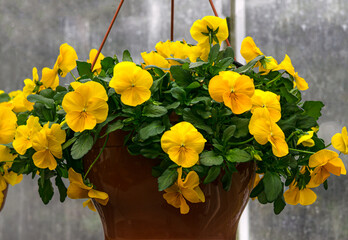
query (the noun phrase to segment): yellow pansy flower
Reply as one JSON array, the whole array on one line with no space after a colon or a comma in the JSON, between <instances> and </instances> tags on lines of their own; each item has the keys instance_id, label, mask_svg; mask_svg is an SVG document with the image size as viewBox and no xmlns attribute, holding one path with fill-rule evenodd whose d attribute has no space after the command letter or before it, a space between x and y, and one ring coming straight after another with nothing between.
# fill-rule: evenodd
<instances>
[{"instance_id":1,"label":"yellow pansy flower","mask_svg":"<svg viewBox=\"0 0 348 240\"><path fill-rule=\"evenodd\" d=\"M114 68L114 74L109 84L109 86L115 89L116 93L121 95L121 101L126 105L133 106L133 107L141 104L147 101L151 97L151 93L150 89L153 83L152 75L147 71L135 65L135 63L126 61L117 64Z\"/></svg>"},{"instance_id":2,"label":"yellow pansy flower","mask_svg":"<svg viewBox=\"0 0 348 240\"><path fill-rule=\"evenodd\" d=\"M283 132L279 126L268 117L264 115L263 111L258 110L260 109L255 109L252 117L249 124L249 128L250 134L252 134L257 142L262 145L264 145L268 142L270 142L272 146L272 151L275 156L280 157L286 156L289 152L288 146L285 140L285 136Z\"/></svg>"},{"instance_id":3,"label":"yellow pansy flower","mask_svg":"<svg viewBox=\"0 0 348 240\"><path fill-rule=\"evenodd\" d=\"M300 137L297 142L297 145L300 145L302 143L303 146L308 147L313 147L315 144L314 140L312 139L314 132L315 131L308 131L308 132L301 136Z\"/></svg>"},{"instance_id":4,"label":"yellow pansy flower","mask_svg":"<svg viewBox=\"0 0 348 240\"><path fill-rule=\"evenodd\" d=\"M261 55L264 55L261 51L256 45L253 39L249 36L242 41L241 47L241 51L240 52L243 57L246 61L247 63L254 59L255 58ZM268 74L270 71L275 69L278 65L277 61L272 57L270 56L266 56L266 57L263 61L264 65L264 67L260 61L253 67L259 67L259 71L265 73L263 74Z\"/></svg>"},{"instance_id":5,"label":"yellow pansy flower","mask_svg":"<svg viewBox=\"0 0 348 240\"><path fill-rule=\"evenodd\" d=\"M171 160L180 166L187 168L194 166L198 162L199 158L199 154L203 151L205 144L206 140L201 133L199 133L195 127L191 123L187 122L180 122L172 127L162 135L161 142L161 146L164 152L166 152Z\"/></svg>"},{"instance_id":6,"label":"yellow pansy flower","mask_svg":"<svg viewBox=\"0 0 348 240\"><path fill-rule=\"evenodd\" d=\"M214 77L210 80L208 90L210 95L215 101L220 102L224 102L225 105L231 109L234 114L241 114L245 112L250 110L252 106L252 102L251 97L253 96L255 89L253 82L251 78L245 75L241 75L238 73L230 71L221 71L218 75Z\"/></svg>"},{"instance_id":7,"label":"yellow pansy flower","mask_svg":"<svg viewBox=\"0 0 348 240\"><path fill-rule=\"evenodd\" d=\"M3 202L4 194L1 192L7 188L7 184L9 184L13 186L21 182L23 178L23 176L8 170L11 166L12 164L13 163L9 161L13 161L16 157L16 155L11 154L10 150L7 146L0 145L0 162L7 162L3 166L4 172L2 175L0 172L0 209L1 209Z\"/></svg>"},{"instance_id":8,"label":"yellow pansy flower","mask_svg":"<svg viewBox=\"0 0 348 240\"><path fill-rule=\"evenodd\" d=\"M39 80L38 72L36 67L34 67L32 71L33 79L25 79L24 81L25 87L23 88L23 92L25 96L27 96L33 93L34 89L35 89L36 85Z\"/></svg>"},{"instance_id":9,"label":"yellow pansy flower","mask_svg":"<svg viewBox=\"0 0 348 240\"><path fill-rule=\"evenodd\" d=\"M0 107L0 144L7 144L12 142L15 135L17 124L17 118L10 108L2 107Z\"/></svg>"},{"instance_id":10,"label":"yellow pansy flower","mask_svg":"<svg viewBox=\"0 0 348 240\"><path fill-rule=\"evenodd\" d=\"M64 77L72 70L76 67L76 61L78 58L76 53L73 47L72 47L66 43L65 43L60 46L60 53L53 68L54 69L47 68L47 67L42 70L42 77L41 81L46 88L52 88L54 91L59 84L59 79L58 74L63 77Z\"/></svg>"},{"instance_id":11,"label":"yellow pansy flower","mask_svg":"<svg viewBox=\"0 0 348 240\"><path fill-rule=\"evenodd\" d=\"M317 127L313 127L310 129L316 133L319 131L319 126L315 126Z\"/></svg>"},{"instance_id":12,"label":"yellow pansy flower","mask_svg":"<svg viewBox=\"0 0 348 240\"><path fill-rule=\"evenodd\" d=\"M19 91L12 92L8 95L13 98L9 101L12 103L12 110L17 113L29 111L32 111L33 109L34 103L30 102L27 100L27 96L23 92L19 90Z\"/></svg>"},{"instance_id":13,"label":"yellow pansy flower","mask_svg":"<svg viewBox=\"0 0 348 240\"><path fill-rule=\"evenodd\" d=\"M194 22L190 30L190 33L193 39L194 39L200 44L209 45L210 41L214 44L212 45L219 44L227 39L229 34L227 23L226 19L218 18L220 17L210 16L206 16L201 19ZM216 34L214 33L217 32Z\"/></svg>"},{"instance_id":14,"label":"yellow pansy flower","mask_svg":"<svg viewBox=\"0 0 348 240\"><path fill-rule=\"evenodd\" d=\"M298 76L298 72L295 72L295 70L292 64L290 57L287 55L285 55L285 57L283 61L274 69L275 71L284 70L294 78L295 82L294 81L294 86L297 86L298 90L299 90L303 91L308 89L309 88L307 82L302 78Z\"/></svg>"},{"instance_id":15,"label":"yellow pansy flower","mask_svg":"<svg viewBox=\"0 0 348 240\"><path fill-rule=\"evenodd\" d=\"M330 175L330 173L331 173L337 176L344 175L346 175L346 170L344 165L338 154L336 152L329 150L323 149L312 155L309 159L309 165L307 165L311 168L315 168L312 173L311 175L311 179L308 185L311 187L316 187L323 183Z\"/></svg>"},{"instance_id":16,"label":"yellow pansy flower","mask_svg":"<svg viewBox=\"0 0 348 240\"><path fill-rule=\"evenodd\" d=\"M160 54L153 51L149 53L144 52L142 53L141 54L141 55L145 63L145 65L143 66L152 65L162 68L167 69L171 68L170 67L170 65L168 61L162 56Z\"/></svg>"},{"instance_id":17,"label":"yellow pansy flower","mask_svg":"<svg viewBox=\"0 0 348 240\"><path fill-rule=\"evenodd\" d=\"M281 116L281 108L280 103L278 99L278 97L275 93L268 91L264 91L257 89L256 89L251 99L252 101L252 105L251 112L253 113L255 109L262 109L270 117L272 121L276 122L280 120Z\"/></svg>"},{"instance_id":18,"label":"yellow pansy flower","mask_svg":"<svg viewBox=\"0 0 348 240\"><path fill-rule=\"evenodd\" d=\"M39 132L42 128L39 122L39 118L38 117L30 116L27 121L26 123L28 123L26 125L22 125L17 128L15 135L15 139L13 142L13 146L17 153L24 155L26 152L26 150L32 147L32 140L33 136Z\"/></svg>"},{"instance_id":19,"label":"yellow pansy flower","mask_svg":"<svg viewBox=\"0 0 348 240\"><path fill-rule=\"evenodd\" d=\"M61 144L65 142L66 134L64 130L62 130L59 124L53 124L50 129L48 123L36 134L35 134L32 140L32 146L36 152L32 157L34 163L36 167L44 169L48 168L53 171L57 166L57 162L55 158L62 159L62 148Z\"/></svg>"},{"instance_id":20,"label":"yellow pansy flower","mask_svg":"<svg viewBox=\"0 0 348 240\"><path fill-rule=\"evenodd\" d=\"M71 168L70 168L68 172L68 173L70 184L67 190L67 194L69 198L74 199L83 199L88 198L88 200L83 203L83 207L88 206L92 211L96 211L96 210L91 200L93 199L97 201L99 203L105 206L108 203L109 197L107 193L99 191L93 189L93 186L88 186L84 184L81 174L77 173Z\"/></svg>"},{"instance_id":21,"label":"yellow pansy flower","mask_svg":"<svg viewBox=\"0 0 348 240\"><path fill-rule=\"evenodd\" d=\"M107 117L108 113L108 106L107 102L108 98L105 88L100 84L94 81L90 81L82 84L77 84L73 87L76 87L75 91L67 93L64 97L62 104L63 108L67 114L66 115L66 121L68 125L73 131L77 132L81 132L87 129L89 130L94 128L97 124L105 121Z\"/></svg>"},{"instance_id":22,"label":"yellow pansy flower","mask_svg":"<svg viewBox=\"0 0 348 240\"><path fill-rule=\"evenodd\" d=\"M162 196L168 203L176 208L180 208L181 214L187 214L189 211L189 207L185 200L194 203L205 202L205 197L202 191L199 186L199 178L196 172L190 171L183 182L182 177L182 168L177 169L178 174L178 178L177 182L173 184L170 188L165 189L166 193Z\"/></svg>"},{"instance_id":23,"label":"yellow pansy flower","mask_svg":"<svg viewBox=\"0 0 348 240\"><path fill-rule=\"evenodd\" d=\"M344 154L348 154L348 139L347 128L345 127L342 128L342 133L337 133L332 137L331 142L334 148L343 153Z\"/></svg>"},{"instance_id":24,"label":"yellow pansy flower","mask_svg":"<svg viewBox=\"0 0 348 240\"><path fill-rule=\"evenodd\" d=\"M103 54L101 53L100 53L96 62L93 68L92 72L96 71L95 75L96 74L100 74L101 70L102 70L101 61L105 58ZM93 64L93 62L98 52L98 50L96 49L91 49L89 55L89 60L88 58L87 63L89 63Z\"/></svg>"},{"instance_id":25,"label":"yellow pansy flower","mask_svg":"<svg viewBox=\"0 0 348 240\"><path fill-rule=\"evenodd\" d=\"M294 181L289 187L289 188L284 194L284 198L285 202L291 205L295 205L299 204L304 205L310 205L314 203L316 201L317 197L317 196L311 189L307 187L303 189L299 189L299 188Z\"/></svg>"}]
</instances>

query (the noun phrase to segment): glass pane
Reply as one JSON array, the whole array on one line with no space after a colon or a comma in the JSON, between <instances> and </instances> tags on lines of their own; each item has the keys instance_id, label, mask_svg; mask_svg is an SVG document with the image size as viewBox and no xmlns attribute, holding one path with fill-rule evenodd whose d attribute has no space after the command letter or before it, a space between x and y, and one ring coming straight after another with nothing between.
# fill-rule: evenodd
<instances>
[{"instance_id":1,"label":"glass pane","mask_svg":"<svg viewBox=\"0 0 348 240\"><path fill-rule=\"evenodd\" d=\"M0 0L0 88L7 92L23 88L23 79L32 78L32 68L37 67L41 77L41 68L46 67L52 68L59 53L59 45L66 42L74 47L80 59L86 60L90 49L99 47L119 2L112 0L95 1L89 0L51 0L47 1L35 0L8 1ZM64 204L60 204L57 190L52 201L46 206L41 202L37 190L37 177L32 181L27 176L22 183L14 187L10 187L5 209L0 213L0 240L27 239L43 240L52 239L58 240L75 239L102 239L102 228L98 215L82 208L82 201L67 199ZM140 62L140 52L154 50L155 44L160 41L166 41L170 36L170 1L156 0L127 0L124 4L102 52L106 55L117 55L121 57L123 49L129 49L135 61ZM175 2L175 40L185 39L190 43L194 43L190 36L189 30L194 21L212 13L209 2L198 0L194 1L179 0ZM214 2L219 13L227 15L230 9L228 0L216 0ZM62 85L72 79L68 75L67 79L60 79Z\"/></svg>"},{"instance_id":2,"label":"glass pane","mask_svg":"<svg viewBox=\"0 0 348 240\"><path fill-rule=\"evenodd\" d=\"M334 133L341 132L342 127L348 125L348 83L347 79L348 45L348 5L346 0L266 0L247 0L246 5L246 30L247 36L252 36L263 53L275 57L279 62L283 60L285 53L289 55L296 70L309 83L310 89L304 92L304 100L322 100L326 105L322 112L319 135L328 143ZM314 190L318 196L317 202L310 206L293 206L287 205L284 211L278 216L274 215L272 205L261 205L255 200L250 205L250 240L279 239L285 240L300 239L346 239L348 234L346 227L348 223L347 209L348 181L346 177L333 177L328 178L329 188L326 192L322 187ZM342 159L347 166L347 156L341 155Z\"/></svg>"}]
</instances>

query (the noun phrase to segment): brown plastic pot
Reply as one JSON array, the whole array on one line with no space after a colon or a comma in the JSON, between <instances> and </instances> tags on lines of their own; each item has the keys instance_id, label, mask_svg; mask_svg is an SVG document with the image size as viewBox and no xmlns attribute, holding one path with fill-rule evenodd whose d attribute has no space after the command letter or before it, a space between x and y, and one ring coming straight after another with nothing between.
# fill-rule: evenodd
<instances>
[{"instance_id":1,"label":"brown plastic pot","mask_svg":"<svg viewBox=\"0 0 348 240\"><path fill-rule=\"evenodd\" d=\"M158 160L147 159L143 157L130 155L123 145L123 140L126 132L118 131L111 134L106 147L100 158L89 173L88 177L98 190L104 191L109 194L110 199L106 207L94 202L102 222L106 240L157 239L155 240L166 239L199 239L232 240L236 239L237 226L241 215L247 203L251 189L251 183L254 178L255 167L253 163L245 163L237 165L238 173L233 173L232 185L229 192L224 191L220 183L201 185L206 198L206 203L188 203L191 211L185 215L181 215L179 210L168 204L162 197L163 192L158 192L156 178L152 177L151 172L152 167L158 164ZM84 160L85 170L89 167L99 153L105 139L100 139Z\"/></svg>"},{"instance_id":2,"label":"brown plastic pot","mask_svg":"<svg viewBox=\"0 0 348 240\"><path fill-rule=\"evenodd\" d=\"M4 207L7 195L8 189L8 187L6 187L6 189L2 191L2 192L4 196L3 201L1 206L0 204L0 213Z\"/></svg>"}]
</instances>

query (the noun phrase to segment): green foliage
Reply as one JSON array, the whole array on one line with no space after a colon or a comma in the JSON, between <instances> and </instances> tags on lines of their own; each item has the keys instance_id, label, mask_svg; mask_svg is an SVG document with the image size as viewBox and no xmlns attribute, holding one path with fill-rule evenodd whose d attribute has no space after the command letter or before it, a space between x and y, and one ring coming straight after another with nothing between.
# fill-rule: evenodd
<instances>
[{"instance_id":1,"label":"green foliage","mask_svg":"<svg viewBox=\"0 0 348 240\"><path fill-rule=\"evenodd\" d=\"M210 168L206 177L203 182L205 184L211 183L211 182L215 181L220 174L221 170L221 167L215 166L214 166Z\"/></svg>"},{"instance_id":2,"label":"green foliage","mask_svg":"<svg viewBox=\"0 0 348 240\"><path fill-rule=\"evenodd\" d=\"M223 162L223 157L218 155L213 151L205 151L207 152L203 152L200 156L200 163L205 166L221 165Z\"/></svg>"},{"instance_id":3,"label":"green foliage","mask_svg":"<svg viewBox=\"0 0 348 240\"><path fill-rule=\"evenodd\" d=\"M231 162L247 162L252 160L252 158L250 154L249 154L245 151L238 148L236 148L229 150L226 154L226 159Z\"/></svg>"},{"instance_id":4,"label":"green foliage","mask_svg":"<svg viewBox=\"0 0 348 240\"><path fill-rule=\"evenodd\" d=\"M172 185L173 185L176 180L177 180L178 176L177 170L174 168L168 168L167 170L163 172L163 173L158 179L158 190L161 191L165 190L166 189Z\"/></svg>"},{"instance_id":5,"label":"green foliage","mask_svg":"<svg viewBox=\"0 0 348 240\"><path fill-rule=\"evenodd\" d=\"M93 142L93 137L87 133L88 134L83 134L79 136L73 145L71 149L71 155L73 159L80 159L85 155L92 149L94 141Z\"/></svg>"}]
</instances>

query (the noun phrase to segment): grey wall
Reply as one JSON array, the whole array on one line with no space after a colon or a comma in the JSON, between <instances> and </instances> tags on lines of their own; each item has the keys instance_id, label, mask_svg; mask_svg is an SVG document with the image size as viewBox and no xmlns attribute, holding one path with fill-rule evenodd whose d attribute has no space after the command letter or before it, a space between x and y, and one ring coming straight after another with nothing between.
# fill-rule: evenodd
<instances>
[{"instance_id":1,"label":"grey wall","mask_svg":"<svg viewBox=\"0 0 348 240\"><path fill-rule=\"evenodd\" d=\"M119 1L109 0L97 1L83 0L0 0L0 89L10 91L23 88L23 79L32 78L32 68L37 67L41 77L41 68L46 67L52 68L59 53L59 45L66 42L75 48L79 58L87 60L90 48L98 48L113 16ZM48 206L43 205L37 193L37 179L31 181L28 176L22 183L10 189L5 209L0 213L0 240L44 240L51 239L56 240L103 239L101 224L97 214L82 208L82 201L67 200L64 204L60 203L57 194ZM103 53L112 56L116 54L120 55L124 49L129 49L134 59L140 61L140 52L154 50L156 42L169 40L170 34L170 0L126 0L118 17L104 48ZM191 26L194 21L212 13L208 0L175 0L175 7L176 12L175 21L175 39L180 40L184 39L191 43L195 43L191 38L189 32ZM229 14L229 0L215 0L216 7L221 16ZM69 80L61 80L61 85Z\"/></svg>"}]
</instances>

